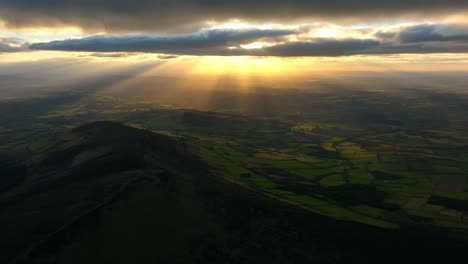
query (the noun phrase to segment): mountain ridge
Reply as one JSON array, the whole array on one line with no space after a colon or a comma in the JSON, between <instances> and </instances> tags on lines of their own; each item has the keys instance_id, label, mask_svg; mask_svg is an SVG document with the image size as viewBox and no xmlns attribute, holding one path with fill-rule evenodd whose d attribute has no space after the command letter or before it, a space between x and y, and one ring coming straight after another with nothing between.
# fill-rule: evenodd
<instances>
[{"instance_id":1,"label":"mountain ridge","mask_svg":"<svg viewBox=\"0 0 468 264\"><path fill-rule=\"evenodd\" d=\"M27 180L1 195L0 226L3 235L0 244L8 254L0 254L1 261L7 263L138 263L171 262L176 260L181 263L344 263L351 261L372 262L391 262L406 254L413 254L408 258L417 260L439 258L444 259L434 249L443 249L456 255L465 244L443 238L435 242L425 239L434 234L426 234L422 231L404 232L386 231L360 224L335 220L320 216L211 175L210 168L197 158L197 150L186 141L108 121L87 124L58 134L56 145L29 160ZM435 251L427 255L428 247ZM400 252L396 257L391 252Z\"/></svg>"}]
</instances>

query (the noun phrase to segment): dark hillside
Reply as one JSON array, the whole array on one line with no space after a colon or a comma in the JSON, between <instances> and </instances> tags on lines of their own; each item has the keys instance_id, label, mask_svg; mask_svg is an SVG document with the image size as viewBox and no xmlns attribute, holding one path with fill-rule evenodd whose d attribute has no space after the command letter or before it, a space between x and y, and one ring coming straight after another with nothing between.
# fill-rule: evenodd
<instances>
[{"instance_id":1,"label":"dark hillside","mask_svg":"<svg viewBox=\"0 0 468 264\"><path fill-rule=\"evenodd\" d=\"M27 175L20 183L4 192L0 198L1 263L233 263L386 263L456 259L464 254L467 243L448 234L422 229L399 231L390 231L355 223L333 220L281 202L220 179L210 174L207 166L196 158L197 150L180 140L110 122L96 122L60 134L55 145L50 150L27 161ZM360 195L336 188L343 199L359 199Z\"/></svg>"},{"instance_id":2,"label":"dark hillside","mask_svg":"<svg viewBox=\"0 0 468 264\"><path fill-rule=\"evenodd\" d=\"M17 162L4 158L1 169L6 175L1 185L5 191L0 197L0 225L2 236L0 240L0 245L4 250L0 256L0 262L4 263L25 250L36 245L45 239L51 234L110 201L130 183L143 178L153 178L163 174L165 170L159 167L157 160L153 161L148 158L148 152L157 155L162 152L166 159L175 156L181 158L184 153L184 145L164 136L110 122L95 122L58 135L56 146L49 151L33 157L25 162Z\"/></svg>"}]
</instances>

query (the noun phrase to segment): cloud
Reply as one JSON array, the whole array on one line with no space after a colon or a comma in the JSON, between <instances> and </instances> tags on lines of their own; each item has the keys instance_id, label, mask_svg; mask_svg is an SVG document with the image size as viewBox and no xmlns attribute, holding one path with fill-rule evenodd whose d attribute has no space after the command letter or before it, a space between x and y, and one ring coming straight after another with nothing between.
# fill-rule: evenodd
<instances>
[{"instance_id":1,"label":"cloud","mask_svg":"<svg viewBox=\"0 0 468 264\"><path fill-rule=\"evenodd\" d=\"M371 39L347 39L343 40L329 39L312 39L306 42L290 42L280 43L272 46L255 49L245 49L239 46L234 48L230 46L233 42L229 41L218 42L214 44L207 40L201 41L197 38L191 37L160 38L156 37L133 36L121 37L95 36L95 37L73 40L56 41L48 43L38 43L30 46L31 49L48 50L82 51L91 52L128 52L148 52L170 54L170 56L179 55L206 55L229 56L281 56L285 57L296 56L337 56L375 53L379 54L388 52L393 53L398 49L394 46L384 46L378 41ZM400 47L398 52L404 52L406 48L412 51L418 51L413 47Z\"/></svg>"},{"instance_id":2,"label":"cloud","mask_svg":"<svg viewBox=\"0 0 468 264\"><path fill-rule=\"evenodd\" d=\"M343 40L325 39L320 39L312 42L293 42L271 46L264 49L262 51L265 55L276 56L338 56L359 54L366 50L377 47L381 44L378 41L369 39L362 40L358 39L347 39Z\"/></svg>"},{"instance_id":3,"label":"cloud","mask_svg":"<svg viewBox=\"0 0 468 264\"><path fill-rule=\"evenodd\" d=\"M32 44L29 48L37 50L53 50L95 52L99 54L121 52L141 52L166 54L170 57L181 55L252 56L279 56L283 57L298 56L341 56L367 54L394 54L417 53L421 54L434 53L468 53L468 26L462 25L434 24L422 24L413 26L392 28L385 31L373 30L340 29L345 35L330 37L316 37L317 27L308 27L302 26L297 29L219 29L203 30L195 34L158 36L150 35L133 35L115 36L101 35L79 39L72 39ZM357 37L352 37L353 33Z\"/></svg>"},{"instance_id":4,"label":"cloud","mask_svg":"<svg viewBox=\"0 0 468 264\"><path fill-rule=\"evenodd\" d=\"M385 55L394 54L423 54L446 53L468 53L468 45L464 45L454 44L451 45L427 43L405 44L382 43L382 44L373 48L365 50L362 50L359 54L363 55L367 54L371 54L375 55L380 54L387 54Z\"/></svg>"},{"instance_id":5,"label":"cloud","mask_svg":"<svg viewBox=\"0 0 468 264\"><path fill-rule=\"evenodd\" d=\"M178 58L178 56L172 55L161 55L157 57L159 58L157 59L164 59L162 60L170 59L174 59Z\"/></svg>"},{"instance_id":6,"label":"cloud","mask_svg":"<svg viewBox=\"0 0 468 264\"><path fill-rule=\"evenodd\" d=\"M116 58L127 57L130 55L127 53L93 53L88 55L92 57L107 58Z\"/></svg>"},{"instance_id":7,"label":"cloud","mask_svg":"<svg viewBox=\"0 0 468 264\"><path fill-rule=\"evenodd\" d=\"M22 40L21 39L13 38L1 38L0 36L0 53L11 52L16 52L23 51L27 48L25 47L29 44L24 44Z\"/></svg>"},{"instance_id":8,"label":"cloud","mask_svg":"<svg viewBox=\"0 0 468 264\"><path fill-rule=\"evenodd\" d=\"M394 40L397 35L397 32L391 31L379 31L374 34L374 35L376 38L384 41L389 41Z\"/></svg>"},{"instance_id":9,"label":"cloud","mask_svg":"<svg viewBox=\"0 0 468 264\"><path fill-rule=\"evenodd\" d=\"M318 56L329 57L340 56L363 55L418 54L445 53L468 53L468 45L453 44L447 45L447 43L427 43L405 44L379 42L373 39L347 39L343 40L327 39L321 39L313 42L292 42L259 49L252 51L245 51L237 53L240 55L263 56L297 57Z\"/></svg>"},{"instance_id":10,"label":"cloud","mask_svg":"<svg viewBox=\"0 0 468 264\"><path fill-rule=\"evenodd\" d=\"M209 21L226 21L232 19L260 22L278 22L282 23L307 19L336 22L376 20L383 20L412 17L423 18L442 17L451 14L462 14L468 12L468 0L433 0L429 1L413 0L335 0L329 1L313 0L213 0L68 0L0 0L0 18L9 28L20 27L32 27L73 26L82 27L85 31L126 32L146 31L173 32L199 28Z\"/></svg>"},{"instance_id":11,"label":"cloud","mask_svg":"<svg viewBox=\"0 0 468 264\"><path fill-rule=\"evenodd\" d=\"M273 39L290 35L297 33L297 31L280 29L276 30L248 29L240 29L236 30L230 29L215 29L213 30L205 30L195 34L184 35L154 36L139 35L135 36L96 36L79 39L72 39L60 41L55 41L47 43L38 43L30 46L31 49L44 50L84 51L105 52L142 52L165 53L172 53L177 54L184 53L203 54L208 49L224 48L232 46L237 46L259 40L266 39Z\"/></svg>"},{"instance_id":12,"label":"cloud","mask_svg":"<svg viewBox=\"0 0 468 264\"><path fill-rule=\"evenodd\" d=\"M468 41L468 27L465 25L456 25L434 24L422 24L424 25L419 25L408 27L399 32L399 40L406 43L417 42L442 41Z\"/></svg>"}]
</instances>

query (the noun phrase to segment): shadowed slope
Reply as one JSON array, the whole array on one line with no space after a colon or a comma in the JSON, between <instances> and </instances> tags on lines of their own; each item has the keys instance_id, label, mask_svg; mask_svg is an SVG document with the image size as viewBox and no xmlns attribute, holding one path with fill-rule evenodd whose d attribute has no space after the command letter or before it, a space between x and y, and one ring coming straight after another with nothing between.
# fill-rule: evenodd
<instances>
[{"instance_id":1,"label":"shadowed slope","mask_svg":"<svg viewBox=\"0 0 468 264\"><path fill-rule=\"evenodd\" d=\"M278 201L217 178L210 174L207 166L196 158L197 151L181 140L109 122L98 122L79 127L59 135L55 146L50 150L28 161L28 171L25 180L0 195L0 245L2 249L0 259L2 263L105 263L348 263L352 262L371 263L391 263L402 259L420 261L451 258L463 254L466 242L449 239L439 234L421 231L389 231L354 223L330 219Z\"/></svg>"}]
</instances>

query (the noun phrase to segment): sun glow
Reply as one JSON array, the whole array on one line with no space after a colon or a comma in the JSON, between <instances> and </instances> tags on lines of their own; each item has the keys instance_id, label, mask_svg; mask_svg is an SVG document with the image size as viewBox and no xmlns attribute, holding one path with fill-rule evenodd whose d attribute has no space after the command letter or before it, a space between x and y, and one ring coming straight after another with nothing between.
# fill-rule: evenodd
<instances>
[{"instance_id":1,"label":"sun glow","mask_svg":"<svg viewBox=\"0 0 468 264\"><path fill-rule=\"evenodd\" d=\"M242 45L240 45L241 48L246 49L259 49L265 47L272 46L272 44L264 42L253 42L253 43Z\"/></svg>"},{"instance_id":2,"label":"sun glow","mask_svg":"<svg viewBox=\"0 0 468 264\"><path fill-rule=\"evenodd\" d=\"M217 74L224 73L237 75L240 74L267 75L283 72L295 71L291 64L286 63L283 59L266 57L265 58L259 57L203 57L205 58L200 58L193 72L196 74L208 74L206 73Z\"/></svg>"},{"instance_id":3,"label":"sun glow","mask_svg":"<svg viewBox=\"0 0 468 264\"><path fill-rule=\"evenodd\" d=\"M232 22L220 24L216 24L215 22L210 22L207 24L212 26L209 28L216 29L246 29L251 28L251 25L247 24L248 23L243 23L236 21Z\"/></svg>"},{"instance_id":4,"label":"sun glow","mask_svg":"<svg viewBox=\"0 0 468 264\"><path fill-rule=\"evenodd\" d=\"M253 28L266 30L269 29L296 29L300 27L302 25L298 24L289 24L287 25L271 23L255 24L251 24L243 22L239 20L233 20L233 21L222 23L218 23L214 21L208 22L207 24L208 28L213 29L251 29Z\"/></svg>"},{"instance_id":5,"label":"sun glow","mask_svg":"<svg viewBox=\"0 0 468 264\"><path fill-rule=\"evenodd\" d=\"M316 30L311 33L310 32L310 37L317 38L335 38L340 35L341 31L340 33L339 30L334 28L323 28Z\"/></svg>"}]
</instances>

